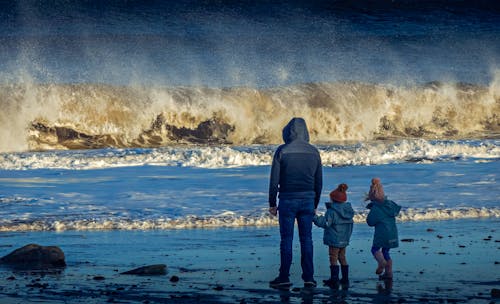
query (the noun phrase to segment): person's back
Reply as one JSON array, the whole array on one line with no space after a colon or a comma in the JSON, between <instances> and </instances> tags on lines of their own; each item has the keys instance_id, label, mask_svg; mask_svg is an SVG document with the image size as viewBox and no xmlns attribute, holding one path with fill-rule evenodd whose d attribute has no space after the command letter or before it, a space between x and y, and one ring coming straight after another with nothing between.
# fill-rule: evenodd
<instances>
[{"instance_id":1,"label":"person's back","mask_svg":"<svg viewBox=\"0 0 500 304\"><path fill-rule=\"evenodd\" d=\"M284 128L282 133L285 144L278 147L274 155L270 174L269 197L269 211L272 215L276 215L279 209L279 218L281 242L280 249L281 262L279 276L269 283L271 287L283 287L290 286L289 273L292 260L292 245L294 225L297 219L301 249L302 278L305 286L316 286L314 279L312 232L312 219L320 199L322 187L322 166L319 151L309 143L309 136L305 121L301 118L293 118ZM279 208L276 205L278 191L279 193Z\"/></svg>"},{"instance_id":2,"label":"person's back","mask_svg":"<svg viewBox=\"0 0 500 304\"><path fill-rule=\"evenodd\" d=\"M375 227L373 245L379 247L390 248L394 248L398 247L398 233L396 223L396 217L399 213L401 207L394 202L387 199L381 202L372 202L366 206L370 211L367 217L367 225Z\"/></svg>"},{"instance_id":3,"label":"person's back","mask_svg":"<svg viewBox=\"0 0 500 304\"><path fill-rule=\"evenodd\" d=\"M380 275L381 279L392 279L393 271L393 261L389 253L390 249L398 247L398 233L396 223L396 218L402 207L390 200L386 198L380 179L378 178L373 178L368 195L366 199L372 201L366 206L370 210L367 216L366 221L368 225L375 228L374 233L371 251L378 264L375 273Z\"/></svg>"},{"instance_id":4,"label":"person's back","mask_svg":"<svg viewBox=\"0 0 500 304\"><path fill-rule=\"evenodd\" d=\"M353 222L354 211L350 203L347 202L343 203L327 202L325 203L327 210L324 216L324 221L321 216L316 216L314 219L314 223L318 226L325 229L323 240L325 245L337 247L339 248L346 247L349 243L353 228Z\"/></svg>"},{"instance_id":5,"label":"person's back","mask_svg":"<svg viewBox=\"0 0 500 304\"><path fill-rule=\"evenodd\" d=\"M319 152L316 148L309 143L309 136L305 122L302 118L293 118L283 130L283 139L286 143L278 148L275 153L272 165L269 192L269 201L271 207L276 206L276 196L279 191L280 198L291 198L314 195L315 210L318 205L322 187L322 175L321 160Z\"/></svg>"},{"instance_id":6,"label":"person's back","mask_svg":"<svg viewBox=\"0 0 500 304\"><path fill-rule=\"evenodd\" d=\"M328 246L329 259L330 263L330 278L323 281L328 287L337 288L339 282L347 288L349 284L349 268L346 256L346 248L349 244L351 234L352 236L354 211L350 203L347 202L347 196L346 191L348 188L347 184L339 184L335 190L330 193L330 202L325 203L327 210L324 216L320 216L316 215L313 220L316 225L324 229L323 243ZM342 273L342 279L339 281L339 270L340 269ZM337 263L340 263L340 268Z\"/></svg>"}]
</instances>

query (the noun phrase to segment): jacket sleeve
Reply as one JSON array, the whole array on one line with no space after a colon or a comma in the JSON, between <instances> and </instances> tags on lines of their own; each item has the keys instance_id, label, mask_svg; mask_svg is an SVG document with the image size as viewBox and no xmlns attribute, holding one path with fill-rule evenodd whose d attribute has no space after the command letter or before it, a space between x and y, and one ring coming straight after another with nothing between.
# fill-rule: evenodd
<instances>
[{"instance_id":1,"label":"jacket sleeve","mask_svg":"<svg viewBox=\"0 0 500 304\"><path fill-rule=\"evenodd\" d=\"M314 224L317 226L325 229L331 226L332 226L333 222L332 215L329 211L327 211L324 216L321 216L315 215L313 219Z\"/></svg>"},{"instance_id":2,"label":"jacket sleeve","mask_svg":"<svg viewBox=\"0 0 500 304\"><path fill-rule=\"evenodd\" d=\"M281 149L278 148L274 154L272 163L270 176L269 193L269 205L270 207L274 207L276 206L278 189L279 184L280 172L280 159Z\"/></svg>"},{"instance_id":3,"label":"jacket sleeve","mask_svg":"<svg viewBox=\"0 0 500 304\"><path fill-rule=\"evenodd\" d=\"M368 214L367 217L366 221L369 226L375 226L379 221L379 217L377 213L378 213L376 209L372 208Z\"/></svg>"},{"instance_id":4,"label":"jacket sleeve","mask_svg":"<svg viewBox=\"0 0 500 304\"><path fill-rule=\"evenodd\" d=\"M315 193L315 199L314 204L316 210L320 200L322 188L322 182L323 178L322 173L322 163L321 158L318 151L318 162L315 174L315 183L314 187Z\"/></svg>"},{"instance_id":5,"label":"jacket sleeve","mask_svg":"<svg viewBox=\"0 0 500 304\"><path fill-rule=\"evenodd\" d=\"M326 218L325 216L321 216L315 215L313 219L314 224L319 227L323 228L327 228L327 223Z\"/></svg>"}]
</instances>

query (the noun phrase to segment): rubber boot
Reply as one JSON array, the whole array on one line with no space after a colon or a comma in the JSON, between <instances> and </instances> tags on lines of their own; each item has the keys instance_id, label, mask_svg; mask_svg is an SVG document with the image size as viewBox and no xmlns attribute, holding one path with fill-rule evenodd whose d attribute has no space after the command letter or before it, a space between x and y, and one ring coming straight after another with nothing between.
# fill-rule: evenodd
<instances>
[{"instance_id":1,"label":"rubber boot","mask_svg":"<svg viewBox=\"0 0 500 304\"><path fill-rule=\"evenodd\" d=\"M392 259L391 259L389 260L388 260L385 267L384 266L385 270L384 274L381 275L380 278L385 280L386 279L392 279L393 275L392 267L393 263Z\"/></svg>"},{"instance_id":2,"label":"rubber boot","mask_svg":"<svg viewBox=\"0 0 500 304\"><path fill-rule=\"evenodd\" d=\"M341 265L341 269L342 279L341 278L340 282L343 286L343 288L347 287L349 284L349 266L347 265Z\"/></svg>"},{"instance_id":3,"label":"rubber boot","mask_svg":"<svg viewBox=\"0 0 500 304\"><path fill-rule=\"evenodd\" d=\"M375 273L379 275L383 272L386 265L387 265L387 261L385 260L382 252L381 251L377 251L376 253L375 251L374 257L378 263L378 266Z\"/></svg>"},{"instance_id":4,"label":"rubber boot","mask_svg":"<svg viewBox=\"0 0 500 304\"><path fill-rule=\"evenodd\" d=\"M331 265L330 267L331 275L330 279L322 281L325 283L323 284L332 288L338 288L339 280L339 268L341 268L337 265Z\"/></svg>"}]
</instances>

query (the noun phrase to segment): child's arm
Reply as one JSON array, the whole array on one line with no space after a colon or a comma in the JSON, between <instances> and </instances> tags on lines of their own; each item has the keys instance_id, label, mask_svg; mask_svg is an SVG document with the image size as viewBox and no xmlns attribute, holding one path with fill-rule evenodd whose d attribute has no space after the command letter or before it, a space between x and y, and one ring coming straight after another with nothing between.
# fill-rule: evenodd
<instances>
[{"instance_id":1,"label":"child's arm","mask_svg":"<svg viewBox=\"0 0 500 304\"><path fill-rule=\"evenodd\" d=\"M326 228L327 226L327 221L325 216L321 215L322 216L315 215L313 219L313 223L317 226L322 228Z\"/></svg>"},{"instance_id":2,"label":"child's arm","mask_svg":"<svg viewBox=\"0 0 500 304\"><path fill-rule=\"evenodd\" d=\"M367 224L370 226L375 226L378 222L379 221L376 209L374 209L372 208L368 214L366 220Z\"/></svg>"}]
</instances>

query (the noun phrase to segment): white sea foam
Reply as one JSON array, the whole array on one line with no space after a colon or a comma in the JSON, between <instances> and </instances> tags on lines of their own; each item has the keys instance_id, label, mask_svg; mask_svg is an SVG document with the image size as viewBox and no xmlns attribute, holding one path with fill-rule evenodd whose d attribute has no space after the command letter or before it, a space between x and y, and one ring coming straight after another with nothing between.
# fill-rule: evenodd
<instances>
[{"instance_id":1,"label":"white sea foam","mask_svg":"<svg viewBox=\"0 0 500 304\"><path fill-rule=\"evenodd\" d=\"M223 168L270 165L275 146L265 146L255 145L244 147L220 146L202 146L174 147L151 149L116 149L42 152L8 153L0 154L0 169L11 170L50 169L70 169L74 170L142 166L146 165L157 166L172 166L214 168ZM366 142L355 144L320 145L319 149L325 166L370 165L409 162L426 162L447 161L468 158L487 160L500 160L500 140L463 141L430 141L421 139L411 140L372 142Z\"/></svg>"},{"instance_id":2,"label":"white sea foam","mask_svg":"<svg viewBox=\"0 0 500 304\"><path fill-rule=\"evenodd\" d=\"M157 229L161 230L176 229L201 229L230 227L234 228L241 227L251 227L274 226L278 225L277 217L271 217L264 209L253 214L248 214L244 215L229 211L211 216L204 216L188 215L184 217L176 218L136 219L113 218L108 217L100 219L50 220L51 219L37 220L31 220L27 219L10 221L4 220L0 221L0 232L13 231L55 231L78 230L148 230ZM475 218L500 218L500 208L470 208L448 209L431 208L425 209L406 208L402 210L398 218L398 222L421 221L430 221ZM355 223L365 223L367 212L363 211L356 214L354 218Z\"/></svg>"}]
</instances>

